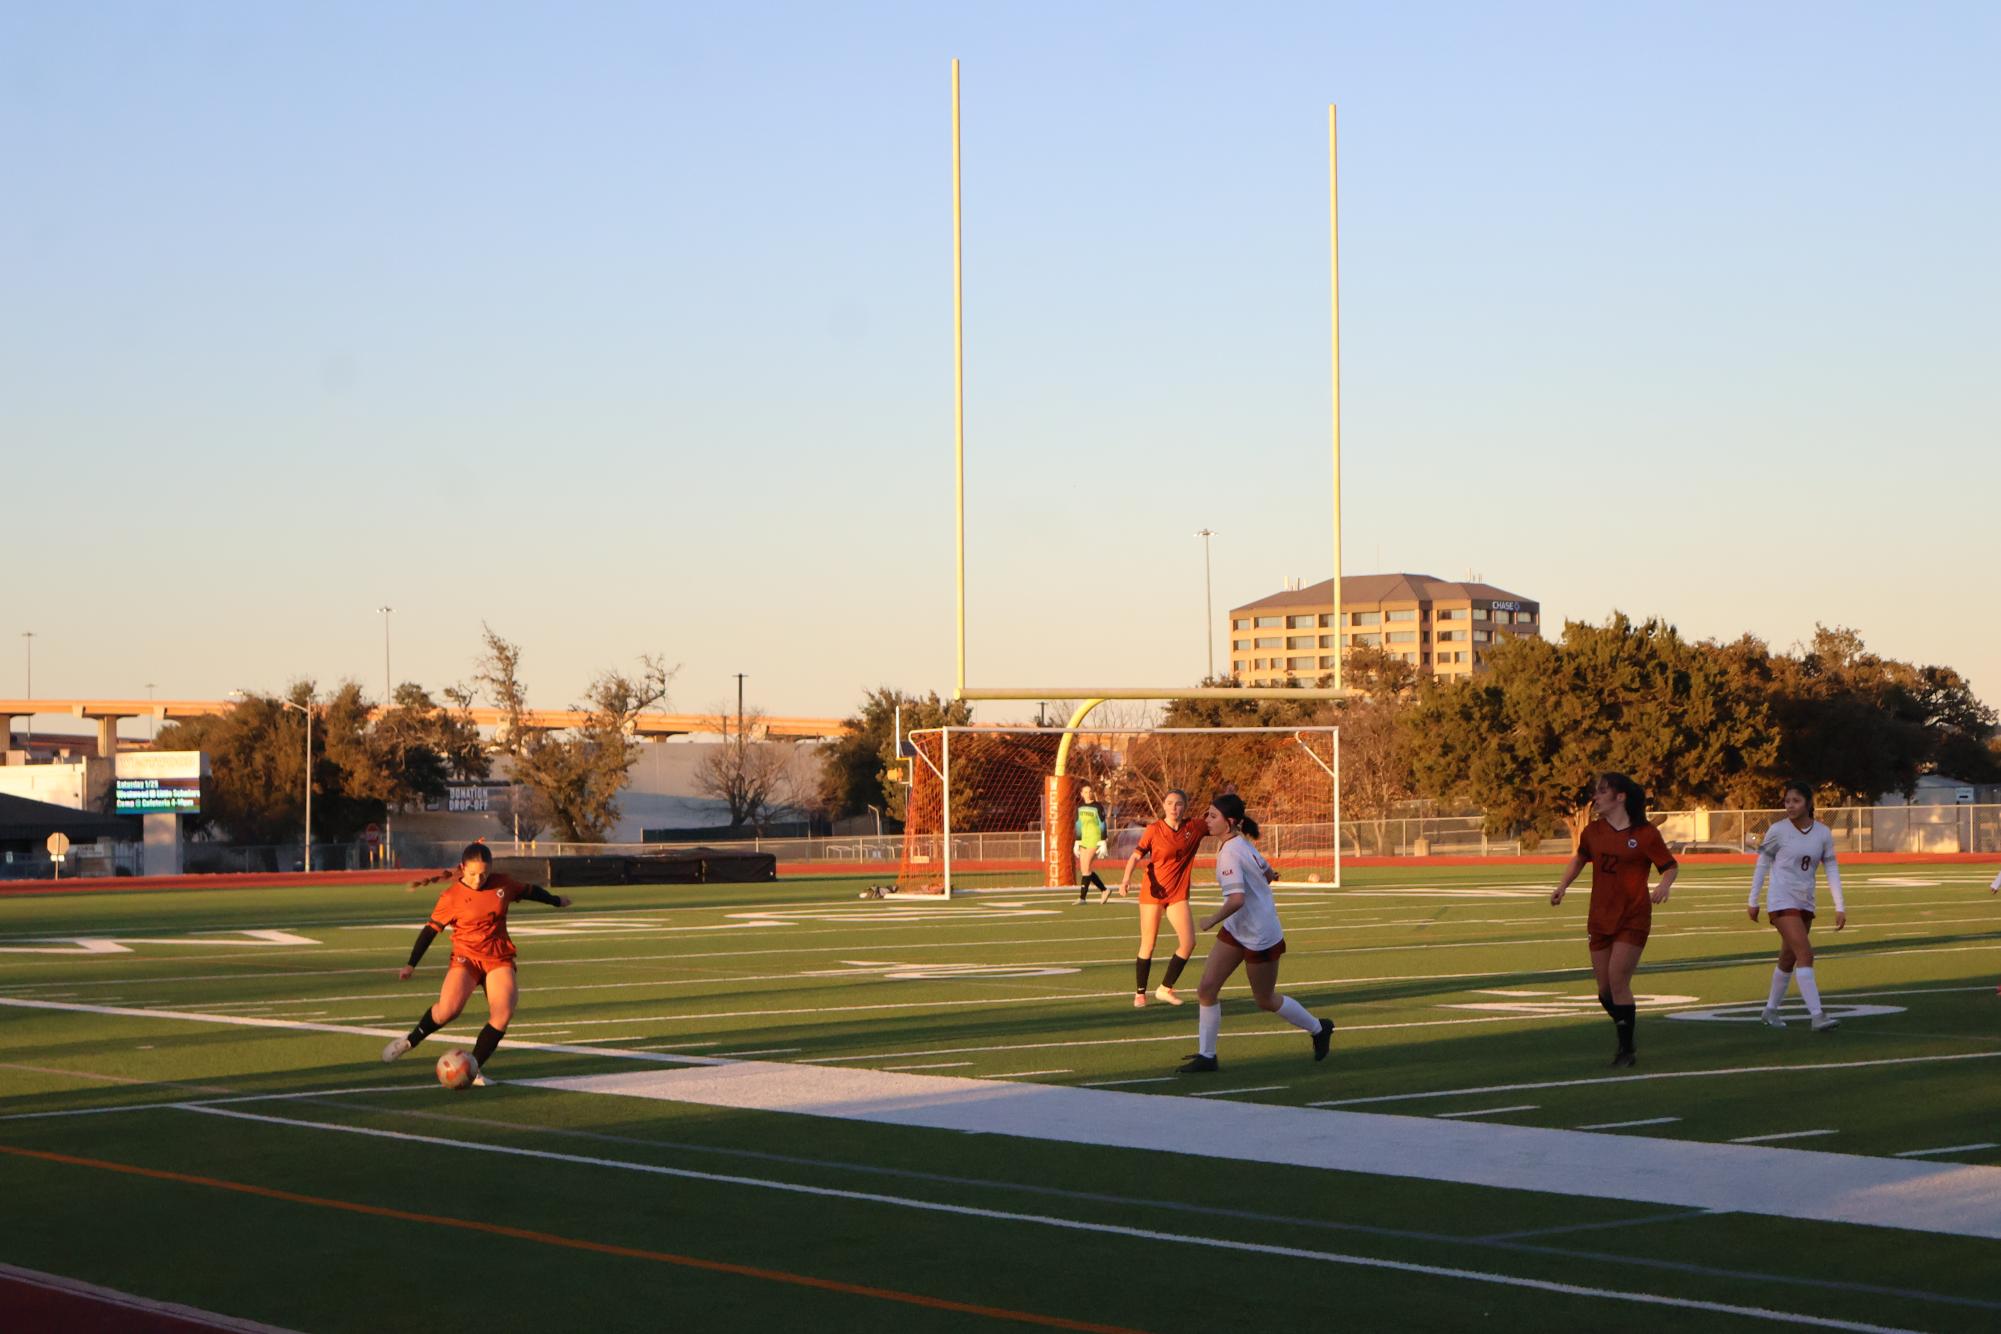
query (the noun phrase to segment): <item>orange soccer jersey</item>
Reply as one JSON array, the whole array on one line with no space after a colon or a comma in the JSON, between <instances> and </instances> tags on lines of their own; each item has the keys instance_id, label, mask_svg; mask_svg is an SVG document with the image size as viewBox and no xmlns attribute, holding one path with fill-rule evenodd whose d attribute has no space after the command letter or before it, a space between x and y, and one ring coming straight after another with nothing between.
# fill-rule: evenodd
<instances>
[{"instance_id":1,"label":"orange soccer jersey","mask_svg":"<svg viewBox=\"0 0 2001 1334\"><path fill-rule=\"evenodd\" d=\"M440 895L428 922L436 930L452 929L452 953L487 962L511 961L517 952L506 928L508 906L525 896L530 887L504 874L489 874L477 891L456 878Z\"/></svg>"},{"instance_id":2,"label":"orange soccer jersey","mask_svg":"<svg viewBox=\"0 0 2001 1334\"><path fill-rule=\"evenodd\" d=\"M1619 831L1603 820L1593 819L1580 836L1577 855L1592 866L1591 894L1587 928L1595 945L1622 937L1636 944L1643 943L1650 928L1652 903L1648 895L1648 866L1664 871L1676 863L1656 827L1645 823Z\"/></svg>"},{"instance_id":3,"label":"orange soccer jersey","mask_svg":"<svg viewBox=\"0 0 2001 1334\"><path fill-rule=\"evenodd\" d=\"M1153 822L1143 833L1137 850L1149 857L1146 866L1146 896L1149 901L1164 904L1187 900L1194 861L1206 829L1202 820L1190 816L1178 830L1161 819Z\"/></svg>"}]
</instances>

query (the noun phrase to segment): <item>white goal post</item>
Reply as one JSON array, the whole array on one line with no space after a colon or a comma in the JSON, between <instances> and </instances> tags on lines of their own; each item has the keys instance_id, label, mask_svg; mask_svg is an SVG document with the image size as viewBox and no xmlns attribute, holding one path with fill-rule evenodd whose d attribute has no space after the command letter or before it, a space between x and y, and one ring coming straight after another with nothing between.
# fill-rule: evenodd
<instances>
[{"instance_id":1,"label":"white goal post","mask_svg":"<svg viewBox=\"0 0 2001 1334\"><path fill-rule=\"evenodd\" d=\"M1339 730L1334 727L1037 728L964 726L919 730L905 735L908 785L898 891L909 895L995 890L1016 891L1077 886L1076 814L1087 787L1105 812L1104 850L1093 867L1112 886L1146 826L1161 816L1165 794L1178 788L1189 796L1189 815L1198 819L1218 792L1235 791L1260 827L1258 846L1289 888L1334 888L1341 884ZM1214 840L1206 840L1197 861L1196 884L1213 884Z\"/></svg>"}]
</instances>

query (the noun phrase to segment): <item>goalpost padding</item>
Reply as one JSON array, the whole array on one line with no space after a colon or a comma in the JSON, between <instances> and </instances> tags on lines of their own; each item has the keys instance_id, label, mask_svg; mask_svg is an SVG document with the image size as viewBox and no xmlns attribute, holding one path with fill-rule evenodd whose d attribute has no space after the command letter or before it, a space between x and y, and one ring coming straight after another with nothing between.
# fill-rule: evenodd
<instances>
[{"instance_id":1,"label":"goalpost padding","mask_svg":"<svg viewBox=\"0 0 2001 1334\"><path fill-rule=\"evenodd\" d=\"M1189 816L1199 817L1216 794L1235 790L1261 828L1259 848L1289 886L1339 886L1339 729L1329 727L1163 728L1128 729L1087 727L1075 729L1012 727L949 727L908 733L910 776L898 889L905 894L948 894L976 889L1017 890L1076 886L1075 816L1087 786L1107 810L1106 852L1093 869L1114 885L1146 825L1161 817L1166 792L1177 788L1189 794ZM1197 862L1196 883L1213 883L1214 840L1206 840ZM1066 736L1070 743L1063 775L1054 771Z\"/></svg>"}]
</instances>

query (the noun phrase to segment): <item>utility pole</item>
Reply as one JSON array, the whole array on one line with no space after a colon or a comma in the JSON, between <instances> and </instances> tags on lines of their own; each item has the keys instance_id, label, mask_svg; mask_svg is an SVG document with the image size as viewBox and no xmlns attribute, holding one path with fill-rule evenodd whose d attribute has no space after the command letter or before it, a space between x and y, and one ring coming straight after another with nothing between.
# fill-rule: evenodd
<instances>
[{"instance_id":1,"label":"utility pole","mask_svg":"<svg viewBox=\"0 0 2001 1334\"><path fill-rule=\"evenodd\" d=\"M1205 527L1195 533L1204 543L1205 581L1205 628L1208 650L1208 679L1213 681L1216 677L1213 644L1213 604L1211 576L1211 538L1216 535L1216 531Z\"/></svg>"},{"instance_id":2,"label":"utility pole","mask_svg":"<svg viewBox=\"0 0 2001 1334\"><path fill-rule=\"evenodd\" d=\"M33 700L32 679L32 641L35 636L34 631L22 632L26 665L26 698ZM32 742L33 730L33 713L26 718L25 730L24 749Z\"/></svg>"},{"instance_id":3,"label":"utility pole","mask_svg":"<svg viewBox=\"0 0 2001 1334\"><path fill-rule=\"evenodd\" d=\"M157 739L158 715L154 714L151 719L150 734L150 739ZM148 682L146 686L148 693L149 702L155 698L156 683Z\"/></svg>"},{"instance_id":4,"label":"utility pole","mask_svg":"<svg viewBox=\"0 0 2001 1334\"><path fill-rule=\"evenodd\" d=\"M740 749L745 742L744 731L744 681L747 674L743 673L736 673L738 699L737 716L737 741Z\"/></svg>"},{"instance_id":5,"label":"utility pole","mask_svg":"<svg viewBox=\"0 0 2001 1334\"><path fill-rule=\"evenodd\" d=\"M390 650L390 617L394 607L383 605L377 608L383 619L384 645L385 687L382 705L384 714L392 705L392 680ZM393 807L386 802L384 816L384 830L381 854L384 860L393 863Z\"/></svg>"}]
</instances>

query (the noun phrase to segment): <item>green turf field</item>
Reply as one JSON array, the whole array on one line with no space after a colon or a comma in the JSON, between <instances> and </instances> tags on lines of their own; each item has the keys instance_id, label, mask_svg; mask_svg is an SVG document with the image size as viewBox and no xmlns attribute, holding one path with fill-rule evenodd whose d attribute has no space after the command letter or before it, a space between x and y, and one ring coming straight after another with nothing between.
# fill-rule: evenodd
<instances>
[{"instance_id":1,"label":"green turf field","mask_svg":"<svg viewBox=\"0 0 2001 1334\"><path fill-rule=\"evenodd\" d=\"M1288 941L1281 988L1340 1023L1331 1060L1313 1064L1306 1036L1255 1010L1239 978L1227 995L1218 1075L1174 1076L1193 1044L1200 945L1178 1008L1130 1005L1135 909L1031 892L916 903L857 898L858 881L575 891L574 909L515 908L522 1002L487 1088L452 1094L435 1085L431 1062L478 1032L483 1002L399 1064L377 1056L437 993L445 941L410 983L394 978L431 896L384 886L0 899L0 1261L290 1329L372 1331L431 1323L496 1330L714 1328L772 1319L831 1329L956 1329L1026 1322L1064 1328L1506 1329L1616 1322L1620 1330L1817 1327L1964 1330L2001 1328L2001 1240L1955 1221L1922 1230L1801 1219L1782 1203L1718 1209L1580 1192L1536 1161L1536 1145L1622 1138L1617 1154L1751 1141L1743 1160L1817 1190L1884 1163L1973 1165L1888 1192L1917 1217L1958 1189L1969 1218L2001 1209L1981 1168L2001 1168L2001 909L1977 866L1851 867L1848 930L1817 929L1821 983L1841 1028L1809 1033L1795 993L1786 1031L1746 1021L1763 997L1777 937L1744 917L1748 868L1688 867L1656 923L1640 976L1639 1068L1608 1070L1614 1035L1593 997L1582 938L1586 894L1548 906L1549 867L1351 871L1343 890L1280 894ZM1459 1134L1454 1160L1349 1171L1256 1160L1268 1137L1325 1124L1327 1135ZM765 1076L810 1112L524 1084L563 1077L715 1078ZM1104 1144L1035 1117L1040 1095L964 1079L1081 1087L1064 1107L1104 1108ZM1492 1152L1542 1186L1469 1185L1453 1173ZM992 1101L998 1130L896 1123ZM1513 1141L1508 1126L1581 1133Z\"/></svg>"}]
</instances>

